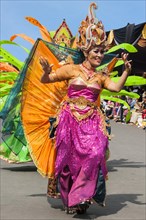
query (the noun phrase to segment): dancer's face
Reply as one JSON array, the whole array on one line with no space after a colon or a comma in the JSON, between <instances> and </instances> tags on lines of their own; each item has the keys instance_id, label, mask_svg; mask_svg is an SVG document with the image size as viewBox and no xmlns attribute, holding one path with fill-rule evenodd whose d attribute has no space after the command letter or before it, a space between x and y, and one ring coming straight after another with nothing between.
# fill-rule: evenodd
<instances>
[{"instance_id":1,"label":"dancer's face","mask_svg":"<svg viewBox=\"0 0 146 220\"><path fill-rule=\"evenodd\" d=\"M104 57L104 48L101 46L97 46L95 47L89 51L86 55L86 59L87 59L91 66L95 68L99 66Z\"/></svg>"}]
</instances>

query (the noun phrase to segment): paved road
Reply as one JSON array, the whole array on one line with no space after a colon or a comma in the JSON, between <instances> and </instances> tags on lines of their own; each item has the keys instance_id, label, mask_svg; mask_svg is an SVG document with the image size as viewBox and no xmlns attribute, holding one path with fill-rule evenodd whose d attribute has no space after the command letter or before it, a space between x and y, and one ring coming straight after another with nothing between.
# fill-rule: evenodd
<instances>
[{"instance_id":1,"label":"paved road","mask_svg":"<svg viewBox=\"0 0 146 220\"><path fill-rule=\"evenodd\" d=\"M47 179L41 177L36 171L36 169L33 163L21 164L8 164L1 160L1 216L0 220L65 220L76 219L121 220L146 220L146 203L145 199L146 197L145 192L146 182L145 161L146 163L145 148L146 135L145 131L134 126L112 123L112 132L114 137L110 143L111 155L109 162L108 160L109 178L107 182L107 192L106 207L102 208L94 204L90 207L85 215L67 215L62 209L62 204L60 200L52 200L47 201L46 195Z\"/></svg>"}]
</instances>

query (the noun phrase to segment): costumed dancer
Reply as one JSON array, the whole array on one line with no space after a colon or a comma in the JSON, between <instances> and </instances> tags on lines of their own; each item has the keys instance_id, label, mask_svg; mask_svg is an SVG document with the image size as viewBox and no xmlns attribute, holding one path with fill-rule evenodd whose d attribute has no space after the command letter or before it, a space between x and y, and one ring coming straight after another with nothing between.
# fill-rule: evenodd
<instances>
[{"instance_id":1,"label":"costumed dancer","mask_svg":"<svg viewBox=\"0 0 146 220\"><path fill-rule=\"evenodd\" d=\"M106 130L105 120L103 115L96 103L100 92L104 87L110 91L120 92L131 70L131 65L127 58L128 54L124 53L121 55L125 65L125 69L122 74L119 81L115 83L110 79L108 71L96 71L96 69L100 64L104 57L104 53L106 49L106 34L102 22L97 19L92 13L91 9L96 8L96 4L92 3L90 6L89 16L81 22L81 26L79 28L79 33L80 35L77 44L84 56L84 61L79 64L67 64L57 69L52 71L52 64L49 59L45 59L44 57L40 57L40 63L44 72L41 78L41 82L45 84L51 84L57 82L65 81L67 84L67 95L65 99L61 104L57 114L55 124L56 128L55 135L53 139L55 141L54 145L56 150L54 174L56 180L58 181L60 194L65 207L74 209L78 213L84 213L89 206L92 199L99 204L104 206L105 195L105 181L107 176L106 157L106 153L108 149L108 136ZM101 191L104 191L100 199L98 192L99 187L99 178L103 179L102 183L104 187Z\"/></svg>"}]
</instances>

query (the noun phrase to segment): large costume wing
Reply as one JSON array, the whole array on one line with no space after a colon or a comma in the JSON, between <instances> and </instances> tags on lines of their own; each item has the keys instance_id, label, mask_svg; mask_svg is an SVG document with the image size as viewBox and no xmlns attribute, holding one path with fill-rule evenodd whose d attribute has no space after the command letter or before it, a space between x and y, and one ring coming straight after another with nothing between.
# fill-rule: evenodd
<instances>
[{"instance_id":1,"label":"large costume wing","mask_svg":"<svg viewBox=\"0 0 146 220\"><path fill-rule=\"evenodd\" d=\"M46 176L52 177L54 173L54 168L55 156L56 154L53 140L49 138L49 129L50 125L49 121L49 117L55 117L56 113L58 110L60 104L64 98L66 93L67 86L65 82L60 82L49 84L44 84L40 83L40 79L42 74L42 70L39 61L39 57L42 56L47 58L49 62L54 64L53 68L54 70L59 67L59 62L66 59L69 55L75 64L81 63L84 58L80 52L76 50L69 48L61 47L61 46L38 39L32 49L29 56L12 89L6 101L6 103L0 114L0 116L3 120L3 126L2 133L3 139L6 144L2 149L2 154L9 158L12 151L12 161L26 161L24 160L26 153L28 157L27 161L31 160L28 154L28 151L24 151L28 146L31 153L31 155L37 167L39 172ZM23 154L23 160L20 160L19 154L22 158L22 152ZM22 122L20 119L20 113L21 114ZM21 101L21 109L19 104ZM6 155L8 151L10 155ZM15 154L17 158L14 158ZM14 139L15 141L10 141ZM10 137L13 136L14 138Z\"/></svg>"},{"instance_id":2,"label":"large costume wing","mask_svg":"<svg viewBox=\"0 0 146 220\"><path fill-rule=\"evenodd\" d=\"M45 84L40 83L40 79L42 74L42 70L39 61L39 55L47 58L49 62L54 64L53 68L54 70L59 67L59 62L66 60L70 56L74 63L80 63L83 58L81 53L76 50L70 48L66 48L61 46L38 39L35 43L25 63L23 68L17 78L14 85L9 94L6 100L5 104L0 113L0 117L3 121L2 128L2 137L4 144L0 150L3 159L7 158L9 162L19 162L30 161L29 152L25 150L29 148L32 157L38 169L43 175L48 176L53 176L54 172L55 150L53 140L49 140L49 132L48 128L50 128L49 117L55 116L59 106L65 95L67 86L65 82L59 82L51 84ZM25 155L27 155L27 160L25 160Z\"/></svg>"},{"instance_id":3,"label":"large costume wing","mask_svg":"<svg viewBox=\"0 0 146 220\"><path fill-rule=\"evenodd\" d=\"M62 101L66 94L67 89L67 85L65 81L48 84L42 84L40 81L42 74L42 70L41 66L39 62L39 58L40 56L44 57L48 60L50 64L54 64L53 68L54 72L59 66L59 61L50 50L45 42L39 39L36 43L33 50L29 62L28 60L27 68L23 85L22 90L22 96L21 117L24 131L25 135L32 158L38 169L38 170L42 175L50 177L54 175L54 165L56 154L54 143L54 139L49 139L49 129L50 125L49 120L50 117L55 117L55 116Z\"/></svg>"}]
</instances>

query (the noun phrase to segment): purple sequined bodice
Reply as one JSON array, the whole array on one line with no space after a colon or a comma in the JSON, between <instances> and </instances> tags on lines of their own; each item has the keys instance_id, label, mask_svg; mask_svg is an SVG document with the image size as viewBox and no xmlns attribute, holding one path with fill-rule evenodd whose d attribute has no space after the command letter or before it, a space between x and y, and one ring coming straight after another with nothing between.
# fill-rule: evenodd
<instances>
[{"instance_id":1,"label":"purple sequined bodice","mask_svg":"<svg viewBox=\"0 0 146 220\"><path fill-rule=\"evenodd\" d=\"M86 98L88 100L92 102L95 102L97 99L101 89L99 85L96 82L92 83L88 83L84 81L81 77L79 77L77 78L72 80L69 86L68 91L68 97L71 98L76 98L80 96L82 96Z\"/></svg>"}]
</instances>

